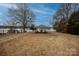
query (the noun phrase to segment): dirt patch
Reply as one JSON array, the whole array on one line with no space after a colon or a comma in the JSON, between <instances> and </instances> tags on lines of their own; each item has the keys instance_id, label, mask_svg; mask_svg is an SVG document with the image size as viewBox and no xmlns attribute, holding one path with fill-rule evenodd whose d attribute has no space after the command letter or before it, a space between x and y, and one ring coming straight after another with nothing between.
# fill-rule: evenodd
<instances>
[{"instance_id":1,"label":"dirt patch","mask_svg":"<svg viewBox=\"0 0 79 59\"><path fill-rule=\"evenodd\" d=\"M62 55L67 55L65 56L69 55L68 56L72 55L76 56L74 55L79 55L79 36L77 35L78 36L74 35L67 34L61 33L54 32L50 33L45 33L47 34L43 33L45 34L41 33L37 33L39 34L33 33L26 33L18 34L14 34L14 36L10 36L10 37L6 39L5 37L6 41L3 40L1 44L0 42L0 55L20 55L18 56L23 55L23 56L26 55L30 55L34 56L32 55L36 56L45 55L46 56L59 55L57 56Z\"/></svg>"}]
</instances>

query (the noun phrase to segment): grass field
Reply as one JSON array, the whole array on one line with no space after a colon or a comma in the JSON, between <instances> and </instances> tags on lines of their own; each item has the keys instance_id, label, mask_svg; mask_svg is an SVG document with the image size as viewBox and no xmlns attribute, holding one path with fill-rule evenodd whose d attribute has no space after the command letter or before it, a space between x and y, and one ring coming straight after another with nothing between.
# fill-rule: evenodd
<instances>
[{"instance_id":1,"label":"grass field","mask_svg":"<svg viewBox=\"0 0 79 59\"><path fill-rule=\"evenodd\" d=\"M61 33L53 32L51 33L42 34L40 33L24 33L14 34L6 36L0 38L0 55L11 55L9 56L13 55L16 56L17 55L21 56L21 55L25 56L23 55L37 56L41 56L39 55L46 56L52 56L67 55L65 56L69 55L67 56L74 55L72 56L79 55L79 35L73 35Z\"/></svg>"}]
</instances>

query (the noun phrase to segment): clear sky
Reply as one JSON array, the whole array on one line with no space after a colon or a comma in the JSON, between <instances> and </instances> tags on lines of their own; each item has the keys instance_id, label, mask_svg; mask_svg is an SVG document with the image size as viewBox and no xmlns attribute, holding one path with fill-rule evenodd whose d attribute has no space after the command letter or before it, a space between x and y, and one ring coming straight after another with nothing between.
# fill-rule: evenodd
<instances>
[{"instance_id":1,"label":"clear sky","mask_svg":"<svg viewBox=\"0 0 79 59\"><path fill-rule=\"evenodd\" d=\"M37 3L34 4L34 3L30 4L29 5L29 6L32 10L34 13L36 17L35 18L35 24L38 25L42 25L40 24L46 25L50 25L50 23L52 20L53 16L57 10L60 6L60 4L51 3L47 4L48 3L43 3L37 4L39 3L35 4ZM7 14L8 8L11 8L12 6L12 4L0 4L0 24L4 24L6 21L7 20L8 20Z\"/></svg>"}]
</instances>

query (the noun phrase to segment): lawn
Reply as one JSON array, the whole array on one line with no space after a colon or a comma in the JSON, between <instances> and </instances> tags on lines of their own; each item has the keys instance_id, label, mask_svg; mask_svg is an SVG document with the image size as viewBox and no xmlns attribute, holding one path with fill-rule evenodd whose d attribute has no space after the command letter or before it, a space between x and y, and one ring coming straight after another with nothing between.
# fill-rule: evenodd
<instances>
[{"instance_id":1,"label":"lawn","mask_svg":"<svg viewBox=\"0 0 79 59\"><path fill-rule=\"evenodd\" d=\"M69 56L74 55L79 55L79 35L75 35L60 33L56 32L53 32L49 33L44 33L46 34L42 33L22 33L9 35L2 38L1 36L0 41L0 55L7 55L12 56L10 55L17 56L15 55L22 56L20 55L25 56L29 55L32 56L42 56L40 55L45 56L52 56L67 55Z\"/></svg>"}]
</instances>

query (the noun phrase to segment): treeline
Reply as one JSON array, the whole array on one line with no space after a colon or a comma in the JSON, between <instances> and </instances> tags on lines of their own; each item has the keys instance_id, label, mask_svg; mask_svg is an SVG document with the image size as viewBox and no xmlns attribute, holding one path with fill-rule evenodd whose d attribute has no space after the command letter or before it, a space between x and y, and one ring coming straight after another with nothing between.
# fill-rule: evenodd
<instances>
[{"instance_id":1,"label":"treeline","mask_svg":"<svg viewBox=\"0 0 79 59\"><path fill-rule=\"evenodd\" d=\"M57 32L69 33L74 34L79 34L79 4L69 3L64 3L66 4L61 4L60 8L58 9L53 18L54 19L54 23L53 28L56 29Z\"/></svg>"}]
</instances>

